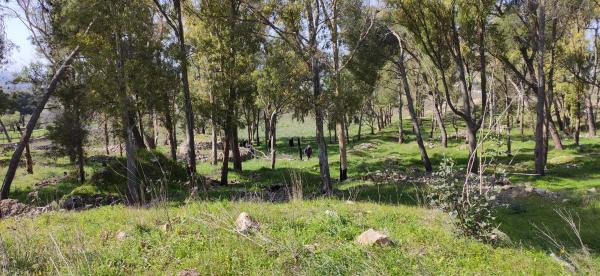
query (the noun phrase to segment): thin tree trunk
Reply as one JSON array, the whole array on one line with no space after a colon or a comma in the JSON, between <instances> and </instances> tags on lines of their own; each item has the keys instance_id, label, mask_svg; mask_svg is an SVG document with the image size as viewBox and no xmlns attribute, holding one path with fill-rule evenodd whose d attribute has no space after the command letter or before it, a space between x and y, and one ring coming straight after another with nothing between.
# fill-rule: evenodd
<instances>
[{"instance_id":1,"label":"thin tree trunk","mask_svg":"<svg viewBox=\"0 0 600 276\"><path fill-rule=\"evenodd\" d=\"M196 166L196 157L194 137L194 116L191 102L190 89L188 75L188 65L187 52L186 48L182 15L181 6L181 0L173 0L175 10L177 19L177 33L179 45L180 57L181 64L180 65L184 107L186 120L186 134L188 149L187 147L188 167L188 174L193 187L195 185L195 178L197 173Z\"/></svg>"},{"instance_id":2,"label":"thin tree trunk","mask_svg":"<svg viewBox=\"0 0 600 276\"><path fill-rule=\"evenodd\" d=\"M408 80L404 63L404 53L402 53L399 60L398 64L399 74L402 80L403 88L407 102L407 106L410 114L414 130L421 156L422 161L424 165L425 169L428 173L432 172L432 165L427 153L426 149L424 145L416 112L414 108L412 96L410 90L410 86Z\"/></svg>"},{"instance_id":3,"label":"thin tree trunk","mask_svg":"<svg viewBox=\"0 0 600 276\"><path fill-rule=\"evenodd\" d=\"M275 169L276 157L276 128L277 112L275 111L271 114L270 119L270 130L271 130L270 134L271 148L270 146L271 154L271 169L273 170Z\"/></svg>"},{"instance_id":4,"label":"thin tree trunk","mask_svg":"<svg viewBox=\"0 0 600 276\"><path fill-rule=\"evenodd\" d=\"M110 155L110 151L109 148L110 144L110 140L108 128L108 118L106 118L104 122L104 135L106 155Z\"/></svg>"},{"instance_id":5,"label":"thin tree trunk","mask_svg":"<svg viewBox=\"0 0 600 276\"><path fill-rule=\"evenodd\" d=\"M170 112L168 111L166 112L165 121L165 128L167 129L168 133L168 137L170 148L170 152L172 160L177 160L177 148L176 133L176 129L174 128L173 119Z\"/></svg>"},{"instance_id":6,"label":"thin tree trunk","mask_svg":"<svg viewBox=\"0 0 600 276\"><path fill-rule=\"evenodd\" d=\"M545 109L546 103L546 99L545 82L546 82L544 70L545 64L544 60L545 40L545 6L543 1L538 4L538 21L536 42L538 63L537 78L537 94L536 113L535 136L535 147L534 151L535 161L535 170L538 175L543 176L545 175L545 164L544 131L546 113Z\"/></svg>"},{"instance_id":7,"label":"thin tree trunk","mask_svg":"<svg viewBox=\"0 0 600 276\"><path fill-rule=\"evenodd\" d=\"M575 117L576 115L575 130L575 145L579 146L580 144L580 132L581 118L580 105L579 100L576 104L576 112Z\"/></svg>"},{"instance_id":8,"label":"thin tree trunk","mask_svg":"<svg viewBox=\"0 0 600 276\"><path fill-rule=\"evenodd\" d=\"M242 170L242 162L240 154L239 143L238 132L238 128L237 123L232 123L231 132L231 142L233 161L234 171L239 172L243 171Z\"/></svg>"},{"instance_id":9,"label":"thin tree trunk","mask_svg":"<svg viewBox=\"0 0 600 276\"><path fill-rule=\"evenodd\" d=\"M12 143L12 140L5 125L4 124L0 118L0 126L2 129L5 136L7 140L7 143Z\"/></svg>"},{"instance_id":10,"label":"thin tree trunk","mask_svg":"<svg viewBox=\"0 0 600 276\"><path fill-rule=\"evenodd\" d=\"M84 162L84 155L83 144L81 140L80 140L77 147L78 157L79 178L79 181L82 185L85 181L85 177Z\"/></svg>"},{"instance_id":11,"label":"thin tree trunk","mask_svg":"<svg viewBox=\"0 0 600 276\"><path fill-rule=\"evenodd\" d=\"M359 124L357 136L357 140L361 140L361 134L363 122L363 118L364 112L361 110L359 118Z\"/></svg>"},{"instance_id":12,"label":"thin tree trunk","mask_svg":"<svg viewBox=\"0 0 600 276\"><path fill-rule=\"evenodd\" d=\"M231 114L230 116L229 113L226 116L226 120L224 130L225 136L223 140L223 161L221 169L221 177L220 181L222 186L224 186L228 185L229 155L230 147L231 123Z\"/></svg>"},{"instance_id":13,"label":"thin tree trunk","mask_svg":"<svg viewBox=\"0 0 600 276\"><path fill-rule=\"evenodd\" d=\"M217 159L218 157L217 149L218 151L217 142L217 127L215 122L212 118L211 120L211 146L212 144L211 151L211 164L216 165L218 161Z\"/></svg>"}]
</instances>

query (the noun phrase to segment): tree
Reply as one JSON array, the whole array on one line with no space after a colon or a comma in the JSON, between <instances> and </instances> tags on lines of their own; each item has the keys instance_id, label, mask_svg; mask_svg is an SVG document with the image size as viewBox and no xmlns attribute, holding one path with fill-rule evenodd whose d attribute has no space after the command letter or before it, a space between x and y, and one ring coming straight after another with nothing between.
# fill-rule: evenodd
<instances>
[{"instance_id":1,"label":"tree","mask_svg":"<svg viewBox=\"0 0 600 276\"><path fill-rule=\"evenodd\" d=\"M67 68L73 61L79 52L80 46L75 46L60 62L50 57L49 62L51 63L52 73L48 75L52 76L42 89L43 93L41 98L27 125L25 132L15 150L11 158L0 193L0 199L7 199L9 194L11 185L15 175L19 160L25 147L29 144L29 140L39 117L46 104L56 88L58 82L61 78ZM40 17L35 15L39 12L44 12L48 10L41 7L32 7L34 0L19 0L18 2L24 13L28 15L29 20L23 20L28 23L28 27L31 32L35 42L41 52L48 56L50 52L40 40L50 41L50 33L45 26L40 24L46 17ZM86 34L94 20L88 23L88 27L77 30ZM11 8L0 6L9 10Z\"/></svg>"},{"instance_id":2,"label":"tree","mask_svg":"<svg viewBox=\"0 0 600 276\"><path fill-rule=\"evenodd\" d=\"M179 56L181 75L181 79L183 95L183 102L185 114L186 127L188 170L190 180L194 186L196 180L195 180L197 172L196 167L196 157L194 137L194 131L195 125L191 99L188 71L189 62L188 61L188 52L186 48L182 9L181 4L181 0L166 0L164 3L159 0L154 0L155 5L164 17L165 20L171 28L175 35L178 42L179 50Z\"/></svg>"}]
</instances>

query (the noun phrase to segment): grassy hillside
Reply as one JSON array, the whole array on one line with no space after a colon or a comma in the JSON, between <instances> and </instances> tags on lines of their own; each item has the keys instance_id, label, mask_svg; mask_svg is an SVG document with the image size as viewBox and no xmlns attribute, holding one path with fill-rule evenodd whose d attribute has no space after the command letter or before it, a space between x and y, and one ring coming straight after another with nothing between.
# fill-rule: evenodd
<instances>
[{"instance_id":1,"label":"grassy hillside","mask_svg":"<svg viewBox=\"0 0 600 276\"><path fill-rule=\"evenodd\" d=\"M580 229L582 241L591 253L580 274L600 271L600 193L588 191L594 188L600 191L600 138L584 138L578 148L565 138L565 151L550 150L548 161L548 176L541 178L529 175L533 167L533 143L529 132L523 137L513 136L513 156L506 156L502 137L490 138L484 145L489 172L503 168L514 185L529 185L548 189L561 195L558 199L531 197L514 201L507 207L494 210L500 230L506 233L512 242L493 246L480 243L473 239L459 236L447 214L423 206L422 193L410 178L422 172L418 149L409 131L406 144L396 143L397 127L393 126L373 135L364 135L371 130L363 128L363 140L356 141L357 126L352 126L349 156L349 181L334 184L338 192L334 198L278 203L261 203L229 200L242 193L258 191L275 186L288 186L299 178L303 181L305 195L310 196L319 189L318 159L299 161L296 149L288 146L288 137L302 136L302 146L311 143L315 149L313 122L299 123L286 116L280 123L277 169L271 171L269 159L261 158L243 162L244 172L230 175L234 184L209 191L197 200L186 201L187 193L172 193L169 202L146 208L105 207L81 212L53 212L36 217L0 220L0 265L6 273L33 271L41 273L103 274L174 273L182 269L195 268L202 274L326 274L549 274L553 275L571 273L548 254L580 253L581 243L555 210L568 210ZM81 186L71 177L61 178L73 169L66 159L47 155L43 150L34 150L35 174L29 175L19 169L11 197L38 205L82 191L98 192L93 182ZM429 154L436 170L444 156L453 158L459 167L464 167L468 151L463 140L451 139L447 150L440 146L435 137L427 142ZM355 245L354 238L369 227L387 232L396 245L384 248L368 248ZM258 234L247 236L236 233L233 221L241 211L250 212L263 226ZM40 189L41 202L31 202L28 195L39 182L47 179L57 179L57 183ZM378 171L396 172L400 179L374 182L368 175ZM332 176L337 178L337 142L328 145ZM219 167L200 162L198 169L203 176L217 177ZM98 163L87 163L88 178L99 169ZM356 150L351 148L366 142L375 145L371 150ZM558 247L541 233L549 233L558 243ZM339 216L326 215L325 210L335 211ZM91 146L90 155L100 151ZM429 121L424 120L424 129L429 129ZM116 237L120 233L126 236L123 241ZM345 203L350 198L355 204ZM405 130L411 130L406 121ZM264 144L257 148L265 151Z\"/></svg>"}]
</instances>

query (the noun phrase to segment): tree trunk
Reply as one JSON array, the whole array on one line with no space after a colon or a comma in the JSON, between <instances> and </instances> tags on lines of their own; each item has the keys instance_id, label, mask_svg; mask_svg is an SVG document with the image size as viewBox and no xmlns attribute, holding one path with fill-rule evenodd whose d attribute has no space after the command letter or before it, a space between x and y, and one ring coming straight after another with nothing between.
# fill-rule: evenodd
<instances>
[{"instance_id":1,"label":"tree trunk","mask_svg":"<svg viewBox=\"0 0 600 276\"><path fill-rule=\"evenodd\" d=\"M194 136L194 118L191 100L188 73L188 63L183 24L181 8L181 0L173 0L175 12L177 17L178 31L177 31L179 46L181 65L180 67L181 71L181 76L184 100L184 106L186 121L186 128L188 149L188 172L191 184L195 187L195 178L197 173L196 166L196 158Z\"/></svg>"},{"instance_id":2,"label":"tree trunk","mask_svg":"<svg viewBox=\"0 0 600 276\"><path fill-rule=\"evenodd\" d=\"M0 191L0 200L7 199L9 194L11 185L16 173L18 166L18 164L24 149L29 144L29 140L40 116L51 95L53 94L58 82L61 78L66 69L72 62L74 58L79 52L79 46L77 46L63 62L54 74L48 86L43 90L44 92L30 118L26 128L25 133L21 138L11 158L3 183L2 188Z\"/></svg>"},{"instance_id":3,"label":"tree trunk","mask_svg":"<svg viewBox=\"0 0 600 276\"><path fill-rule=\"evenodd\" d=\"M398 89L398 100L399 106L398 104L399 123L399 128L398 139L398 143L404 143L405 139L404 135L403 120L403 105L402 94L400 89Z\"/></svg>"},{"instance_id":4,"label":"tree trunk","mask_svg":"<svg viewBox=\"0 0 600 276\"><path fill-rule=\"evenodd\" d=\"M230 148L231 122L231 118L229 114L229 112L226 116L226 120L224 130L225 136L223 140L223 161L221 169L221 177L220 181L222 186L224 186L228 185L229 155Z\"/></svg>"},{"instance_id":5,"label":"tree trunk","mask_svg":"<svg viewBox=\"0 0 600 276\"><path fill-rule=\"evenodd\" d=\"M299 154L299 157L302 162L303 159L303 153L301 143L300 137L297 137L297 146Z\"/></svg>"},{"instance_id":6,"label":"tree trunk","mask_svg":"<svg viewBox=\"0 0 600 276\"><path fill-rule=\"evenodd\" d=\"M318 146L319 154L319 162L321 185L321 191L328 195L332 193L332 188L329 167L327 146L324 137L323 125L324 121L323 111L321 107L318 103L315 103L315 112L316 134L316 142ZM320 68L318 58L314 54L311 58L311 67L313 91L313 96L318 99L321 95L320 72Z\"/></svg>"},{"instance_id":7,"label":"tree trunk","mask_svg":"<svg viewBox=\"0 0 600 276\"><path fill-rule=\"evenodd\" d=\"M421 156L422 161L424 165L425 169L428 173L432 172L432 165L423 142L417 115L415 110L408 80L404 63L404 53L402 53L399 60L398 64L399 74L401 78L403 84L403 88L407 102L407 106L410 114L414 130Z\"/></svg>"},{"instance_id":8,"label":"tree trunk","mask_svg":"<svg viewBox=\"0 0 600 276\"><path fill-rule=\"evenodd\" d=\"M276 128L277 112L275 111L271 114L270 119L270 130L271 130L270 134L271 148L270 147L271 153L271 169L273 170L275 169L276 157Z\"/></svg>"},{"instance_id":9,"label":"tree trunk","mask_svg":"<svg viewBox=\"0 0 600 276\"><path fill-rule=\"evenodd\" d=\"M12 140L5 125L4 124L0 118L0 126L2 129L5 136L7 140L7 143L12 143Z\"/></svg>"},{"instance_id":10,"label":"tree trunk","mask_svg":"<svg viewBox=\"0 0 600 276\"><path fill-rule=\"evenodd\" d=\"M85 181L85 173L84 166L85 162L84 160L83 141L79 141L77 149L78 155L78 161L79 177L79 181L82 185Z\"/></svg>"},{"instance_id":11,"label":"tree trunk","mask_svg":"<svg viewBox=\"0 0 600 276\"><path fill-rule=\"evenodd\" d=\"M174 128L173 119L170 112L167 111L165 121L165 128L167 129L168 133L168 137L170 148L170 152L172 160L176 161L177 159L177 148L176 133L176 129Z\"/></svg>"},{"instance_id":12,"label":"tree trunk","mask_svg":"<svg viewBox=\"0 0 600 276\"><path fill-rule=\"evenodd\" d=\"M364 112L361 110L359 118L359 124L357 136L357 140L361 140L361 134L363 122L363 118Z\"/></svg>"},{"instance_id":13,"label":"tree trunk","mask_svg":"<svg viewBox=\"0 0 600 276\"><path fill-rule=\"evenodd\" d=\"M104 135L106 155L110 155L110 149L109 151L110 141L108 127L108 118L106 118L104 122Z\"/></svg>"},{"instance_id":14,"label":"tree trunk","mask_svg":"<svg viewBox=\"0 0 600 276\"><path fill-rule=\"evenodd\" d=\"M590 93L586 95L585 100L586 115L587 119L588 131L588 135L591 137L595 137L597 132L596 129L596 124L594 111L593 106L591 93Z\"/></svg>"},{"instance_id":15,"label":"tree trunk","mask_svg":"<svg viewBox=\"0 0 600 276\"><path fill-rule=\"evenodd\" d=\"M546 113L545 108L546 104L545 77L544 69L545 65L544 61L545 39L545 7L543 1L538 4L538 21L536 42L538 63L537 78L537 94L536 113L535 136L535 147L534 151L535 159L535 171L538 175L543 176L545 175L545 164L544 131Z\"/></svg>"},{"instance_id":16,"label":"tree trunk","mask_svg":"<svg viewBox=\"0 0 600 276\"><path fill-rule=\"evenodd\" d=\"M340 170L339 175L340 173L339 181L342 182L346 180L347 178L348 163L347 156L347 151L346 146L347 148L346 129L344 120L343 118L337 121L339 122L336 125L338 137L339 152L340 164Z\"/></svg>"},{"instance_id":17,"label":"tree trunk","mask_svg":"<svg viewBox=\"0 0 600 276\"><path fill-rule=\"evenodd\" d=\"M231 142L233 161L234 171L238 172L242 172L242 162L240 154L239 143L238 132L238 128L237 123L232 123L231 132Z\"/></svg>"},{"instance_id":18,"label":"tree trunk","mask_svg":"<svg viewBox=\"0 0 600 276\"><path fill-rule=\"evenodd\" d=\"M211 164L216 165L218 161L217 160L218 156L217 149L218 151L217 142L217 127L215 122L212 118L211 120L211 146L212 144L211 151L211 155L212 159L211 160Z\"/></svg>"},{"instance_id":19,"label":"tree trunk","mask_svg":"<svg viewBox=\"0 0 600 276\"><path fill-rule=\"evenodd\" d=\"M575 117L576 115L575 130L575 145L579 146L580 144L580 131L581 119L580 104L578 101L576 104L576 112Z\"/></svg>"}]
</instances>

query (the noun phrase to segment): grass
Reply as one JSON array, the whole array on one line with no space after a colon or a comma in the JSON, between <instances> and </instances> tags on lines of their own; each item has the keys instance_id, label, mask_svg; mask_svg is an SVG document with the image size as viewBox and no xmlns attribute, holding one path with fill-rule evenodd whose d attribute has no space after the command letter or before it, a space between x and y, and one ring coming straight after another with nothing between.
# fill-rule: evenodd
<instances>
[{"instance_id":1,"label":"grass","mask_svg":"<svg viewBox=\"0 0 600 276\"><path fill-rule=\"evenodd\" d=\"M396 124L372 136L368 127L363 127L363 140L356 141L357 126L353 125L350 130L352 139L348 149L366 141L376 145L376 149L365 151L349 150L349 181L334 184L340 192L337 198L275 204L239 202L229 202L231 195L241 190L257 190L274 185L289 185L291 174L300 175L305 183L304 194L309 195L319 190L318 159L298 161L296 148L288 147L288 137L301 137L303 147L309 142L316 151L313 122L309 119L304 123L296 122L286 115L279 123L278 156L286 158L277 161L276 170L270 170L270 160L261 158L245 162L241 173L232 172L230 178L239 183L211 191L204 201L184 203L185 196L174 196L164 206L145 209L106 207L78 213L49 213L33 219L11 219L0 222L0 261L9 259L8 272L33 270L40 273L105 274L173 273L184 268L196 268L202 274L401 274L564 274L565 270L547 254L556 250L537 229L546 229L565 245L565 250L576 251L579 245L572 233L556 213L556 209L572 210L580 224L582 239L592 253L591 257L596 269L600 265L600 195L587 192L591 188L600 189L599 138L582 138L581 145L576 148L569 139L563 141L567 148L563 151L550 150L548 158L548 175L542 178L529 175L533 168L533 140L529 132L522 138L515 134L513 138L513 156L504 155L505 146L501 137L491 137L484 145L486 160L492 162L487 171L504 168L514 185L528 184L557 192L569 201L540 199L533 197L496 210L500 230L508 234L514 243L493 247L462 236L458 238L448 216L438 211L423 208L419 187L408 181L376 183L362 178L370 172L390 170L406 175L422 169L418 149L411 135L409 122L405 120L409 141L403 145L396 142L397 128ZM34 149L35 174L29 176L19 169L11 196L25 202L35 183L48 178L61 176L73 168L64 158L52 159ZM448 148L442 148L435 139L427 142L429 155L436 169L444 156L452 157L463 169L467 159L467 149L462 140L450 139ZM355 245L352 241L356 235L370 227L387 231L398 244L390 248L365 248ZM94 193L98 191L90 182L82 186L68 178L44 191L46 202L73 193ZM235 216L242 211L248 211L264 225L259 235L245 236L232 232ZM327 144L332 178L338 178L337 142ZM197 170L204 176L218 177L219 167L200 162ZM316 254L308 252L303 245L319 243ZM334 219L323 215L325 210L335 210L341 217ZM115 240L115 233L125 231L129 237L124 241ZM86 170L89 176L98 169L98 164L88 164ZM173 231L162 232L159 227L169 221ZM345 204L347 198L357 201L357 205ZM431 122L424 119L424 129L428 130ZM264 151L264 139L258 149ZM198 139L207 140L207 136L199 135ZM158 151L167 152L168 148L162 147ZM240 130L241 140L246 131Z\"/></svg>"},{"instance_id":2,"label":"grass","mask_svg":"<svg viewBox=\"0 0 600 276\"><path fill-rule=\"evenodd\" d=\"M263 204L243 202L198 202L179 207L144 209L125 208L121 206L109 207L78 213L53 213L43 215L34 220L28 219L13 220L0 226L3 257L9 260L6 272L17 273L97 274L105 275L122 274L174 274L179 270L193 268L203 275L279 275L302 274L314 275L451 274L471 274L484 272L488 274L562 274L566 271L541 251L533 251L520 248L496 248L465 238L456 238L446 216L438 212L410 206L391 206L366 203L351 205L335 200L318 200L281 204ZM368 228L385 230L396 244L386 248L366 248L353 243L354 238ZM233 222L240 211L249 211L262 226L259 234L242 235L235 232ZM127 233L124 241L115 238L118 232ZM334 211L339 215L333 216L325 214L325 209ZM161 225L171 224L170 230L163 231ZM315 245L313 254L304 245Z\"/></svg>"}]
</instances>

